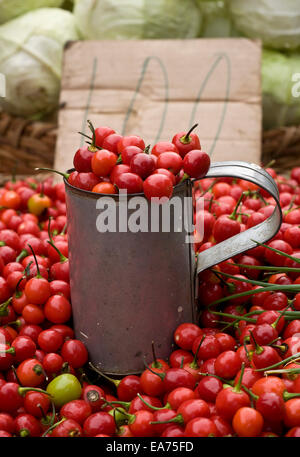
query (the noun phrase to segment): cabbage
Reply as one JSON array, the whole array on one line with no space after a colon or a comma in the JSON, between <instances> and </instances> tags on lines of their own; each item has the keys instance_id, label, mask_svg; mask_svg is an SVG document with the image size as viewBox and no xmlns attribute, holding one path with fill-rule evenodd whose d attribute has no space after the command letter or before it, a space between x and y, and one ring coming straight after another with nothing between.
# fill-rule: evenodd
<instances>
[{"instance_id":1,"label":"cabbage","mask_svg":"<svg viewBox=\"0 0 300 457\"><path fill-rule=\"evenodd\" d=\"M203 16L203 22L200 34L199 36L206 38L231 37L235 36L239 36L238 32L234 28L228 11L226 5L224 1L201 0L197 0L200 10Z\"/></svg>"},{"instance_id":2,"label":"cabbage","mask_svg":"<svg viewBox=\"0 0 300 457\"><path fill-rule=\"evenodd\" d=\"M0 72L6 76L6 98L0 98L0 105L5 110L13 114L29 117L40 115L53 110L57 105L60 85L62 56L64 43L68 40L76 40L78 36L73 16L70 12L54 8L46 8L30 12L1 26L0 27Z\"/></svg>"},{"instance_id":3,"label":"cabbage","mask_svg":"<svg viewBox=\"0 0 300 457\"><path fill-rule=\"evenodd\" d=\"M193 38L197 36L201 23L201 17L199 9L194 0L92 0L75 0L74 13L77 25L83 38L88 39L139 39L162 38Z\"/></svg>"},{"instance_id":4,"label":"cabbage","mask_svg":"<svg viewBox=\"0 0 300 457\"><path fill-rule=\"evenodd\" d=\"M286 125L300 124L300 98L293 96L292 88L297 83L291 79L293 75L300 72L300 54L294 53L288 56L276 51L264 50L262 58L262 81L263 103L263 118L264 128L274 128Z\"/></svg>"},{"instance_id":5,"label":"cabbage","mask_svg":"<svg viewBox=\"0 0 300 457\"><path fill-rule=\"evenodd\" d=\"M39 8L50 7L60 7L64 0L0 0L0 24L1 24L15 18L28 12Z\"/></svg>"},{"instance_id":6,"label":"cabbage","mask_svg":"<svg viewBox=\"0 0 300 457\"><path fill-rule=\"evenodd\" d=\"M250 38L260 38L267 47L278 49L294 49L300 46L300 4L299 0L228 0L228 5L236 28Z\"/></svg>"}]
</instances>

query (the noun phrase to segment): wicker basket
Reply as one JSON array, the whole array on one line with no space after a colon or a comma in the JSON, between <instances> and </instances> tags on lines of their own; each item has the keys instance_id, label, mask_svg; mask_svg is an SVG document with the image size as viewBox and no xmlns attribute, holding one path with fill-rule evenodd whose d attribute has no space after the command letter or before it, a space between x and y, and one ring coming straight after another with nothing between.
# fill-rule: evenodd
<instances>
[{"instance_id":1,"label":"wicker basket","mask_svg":"<svg viewBox=\"0 0 300 457\"><path fill-rule=\"evenodd\" d=\"M6 176L10 176L13 170L19 175L33 175L35 167L52 167L54 161L55 147L57 135L57 123L55 118L48 122L35 121L31 121L12 116L6 113L0 112L0 168L1 182ZM282 173L287 173L293 166L300 166L300 126L290 126L263 132L262 145L262 163L265 165L274 160L274 168Z\"/></svg>"},{"instance_id":2,"label":"wicker basket","mask_svg":"<svg viewBox=\"0 0 300 457\"><path fill-rule=\"evenodd\" d=\"M15 117L0 111L0 173L6 174L10 174L14 169L18 175L26 175L33 174L34 167L50 167L53 165L57 132L57 127L56 122L29 121L22 118Z\"/></svg>"},{"instance_id":3,"label":"wicker basket","mask_svg":"<svg viewBox=\"0 0 300 457\"><path fill-rule=\"evenodd\" d=\"M274 160L273 168L277 171L284 174L296 166L300 166L300 126L292 126L288 127L284 127L272 130L265 131L263 132L262 147L262 164L267 165L270 161Z\"/></svg>"}]
</instances>

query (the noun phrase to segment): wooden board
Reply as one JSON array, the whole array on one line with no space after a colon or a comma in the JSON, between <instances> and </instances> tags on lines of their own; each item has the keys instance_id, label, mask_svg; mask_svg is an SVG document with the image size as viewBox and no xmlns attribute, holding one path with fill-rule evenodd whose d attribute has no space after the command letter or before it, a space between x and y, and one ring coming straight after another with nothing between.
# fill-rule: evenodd
<instances>
[{"instance_id":1,"label":"wooden board","mask_svg":"<svg viewBox=\"0 0 300 457\"><path fill-rule=\"evenodd\" d=\"M261 58L261 42L245 39L226 39L164 40L129 41L87 41L69 42L65 49L60 100L61 106L59 114L59 132L56 151L55 167L63 172L72 166L72 159L75 151L84 141L77 131L89 132L85 122L88 118L96 125L106 125L123 134L134 134L142 136L147 144L153 145L158 140L170 141L177 131L187 130L193 123L200 123L197 131L201 140L202 149L212 154L212 161L229 160L242 160L259 163L261 148L261 82L260 78Z\"/></svg>"}]
</instances>

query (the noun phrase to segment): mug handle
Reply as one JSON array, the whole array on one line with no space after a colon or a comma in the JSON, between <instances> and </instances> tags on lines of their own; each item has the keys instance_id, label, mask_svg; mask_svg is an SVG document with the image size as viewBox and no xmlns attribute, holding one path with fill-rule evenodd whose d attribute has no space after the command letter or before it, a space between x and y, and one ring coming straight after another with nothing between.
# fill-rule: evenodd
<instances>
[{"instance_id":1,"label":"mug handle","mask_svg":"<svg viewBox=\"0 0 300 457\"><path fill-rule=\"evenodd\" d=\"M282 220L282 213L279 200L279 193L278 188L273 178L262 168L255 164L239 161L230 161L226 162L218 162L212 163L210 169L205 177L211 178L228 177L237 178L249 181L257 185L267 191L276 200L276 206L272 214L265 221L218 244L198 254L196 266L196 275L206 269L257 246L256 242L264 243L274 237L280 228Z\"/></svg>"}]
</instances>

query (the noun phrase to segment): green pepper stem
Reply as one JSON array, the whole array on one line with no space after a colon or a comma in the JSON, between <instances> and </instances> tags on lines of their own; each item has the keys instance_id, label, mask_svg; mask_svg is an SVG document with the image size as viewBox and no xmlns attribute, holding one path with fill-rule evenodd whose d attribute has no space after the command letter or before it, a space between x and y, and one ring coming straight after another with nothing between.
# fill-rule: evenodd
<instances>
[{"instance_id":1,"label":"green pepper stem","mask_svg":"<svg viewBox=\"0 0 300 457\"><path fill-rule=\"evenodd\" d=\"M39 167L34 169L36 170L34 171L48 171L56 173L60 175L66 179L67 181L68 179L70 175L70 174L65 173L61 172L58 171L53 169L43 167Z\"/></svg>"},{"instance_id":2,"label":"green pepper stem","mask_svg":"<svg viewBox=\"0 0 300 457\"><path fill-rule=\"evenodd\" d=\"M49 425L52 426L53 426L55 419L56 412L55 407L55 405L53 401L51 399L52 409L52 414L51 419Z\"/></svg>"},{"instance_id":3,"label":"green pepper stem","mask_svg":"<svg viewBox=\"0 0 300 457\"><path fill-rule=\"evenodd\" d=\"M15 355L15 348L13 347L8 348L10 349L4 350L0 350L0 354L11 354Z\"/></svg>"},{"instance_id":4,"label":"green pepper stem","mask_svg":"<svg viewBox=\"0 0 300 457\"><path fill-rule=\"evenodd\" d=\"M285 391L283 393L283 397L284 401L287 401L293 398L298 398L300 397L300 393L292 393Z\"/></svg>"},{"instance_id":5,"label":"green pepper stem","mask_svg":"<svg viewBox=\"0 0 300 457\"><path fill-rule=\"evenodd\" d=\"M218 273L220 274L231 279L233 279L241 282L245 282L253 285L266 286L266 283L262 281L258 281L250 279L245 278L241 278L221 271ZM212 269L213 272L217 271L213 269ZM247 265L244 266L247 267Z\"/></svg>"},{"instance_id":6,"label":"green pepper stem","mask_svg":"<svg viewBox=\"0 0 300 457\"><path fill-rule=\"evenodd\" d=\"M260 355L261 354L264 352L264 348L257 343L254 336L252 331L249 331L250 334L255 346L255 350L256 354Z\"/></svg>"},{"instance_id":7,"label":"green pepper stem","mask_svg":"<svg viewBox=\"0 0 300 457\"><path fill-rule=\"evenodd\" d=\"M213 377L220 380L222 382L231 386L235 385L234 384L234 381L231 381L214 374L208 373L199 372L200 377L201 376L208 377Z\"/></svg>"},{"instance_id":8,"label":"green pepper stem","mask_svg":"<svg viewBox=\"0 0 300 457\"><path fill-rule=\"evenodd\" d=\"M52 243L53 241L51 233L51 220L53 219L52 216L49 216L48 225L48 233L49 239Z\"/></svg>"},{"instance_id":9,"label":"green pepper stem","mask_svg":"<svg viewBox=\"0 0 300 457\"><path fill-rule=\"evenodd\" d=\"M41 276L39 266L37 261L36 256L33 249L31 245L28 244L28 246L30 249L33 255L37 269L37 273L36 277L40 279L41 278L43 277Z\"/></svg>"},{"instance_id":10,"label":"green pepper stem","mask_svg":"<svg viewBox=\"0 0 300 457\"><path fill-rule=\"evenodd\" d=\"M202 344L205 338L205 335L203 335L200 341L194 356L193 360L190 365L190 366L192 369L196 369L200 367L199 366L197 360L199 351Z\"/></svg>"},{"instance_id":11,"label":"green pepper stem","mask_svg":"<svg viewBox=\"0 0 300 457\"><path fill-rule=\"evenodd\" d=\"M244 385L242 383L242 388L248 393L253 400L257 401L259 398L260 397L255 394L249 389Z\"/></svg>"},{"instance_id":12,"label":"green pepper stem","mask_svg":"<svg viewBox=\"0 0 300 457\"><path fill-rule=\"evenodd\" d=\"M30 271L31 265L35 262L31 261L27 264L27 265L24 270L24 274L27 279L30 274Z\"/></svg>"},{"instance_id":13,"label":"green pepper stem","mask_svg":"<svg viewBox=\"0 0 300 457\"><path fill-rule=\"evenodd\" d=\"M258 369L255 369L255 371L259 371L257 372L263 371L267 373L268 371L278 367L296 358L299 358L300 356L300 352L297 353L289 357L278 362L277 363L270 366Z\"/></svg>"},{"instance_id":14,"label":"green pepper stem","mask_svg":"<svg viewBox=\"0 0 300 457\"><path fill-rule=\"evenodd\" d=\"M300 272L300 268L286 267L266 266L248 265L236 263L233 265L235 265L241 268L245 268L259 270L273 271L286 272Z\"/></svg>"},{"instance_id":15,"label":"green pepper stem","mask_svg":"<svg viewBox=\"0 0 300 457\"><path fill-rule=\"evenodd\" d=\"M243 345L246 355L248 361L251 362L251 358L249 352L245 341L244 340Z\"/></svg>"},{"instance_id":16,"label":"green pepper stem","mask_svg":"<svg viewBox=\"0 0 300 457\"><path fill-rule=\"evenodd\" d=\"M158 373L152 370L149 365L145 362L145 361L144 359L144 364L147 369L151 372L159 377L161 377L159 378L163 381L165 377L165 373Z\"/></svg>"},{"instance_id":17,"label":"green pepper stem","mask_svg":"<svg viewBox=\"0 0 300 457\"><path fill-rule=\"evenodd\" d=\"M186 180L190 178L190 176L186 173L184 173L182 178L179 183L180 184Z\"/></svg>"},{"instance_id":18,"label":"green pepper stem","mask_svg":"<svg viewBox=\"0 0 300 457\"><path fill-rule=\"evenodd\" d=\"M229 216L229 219L235 220L236 218L236 214L239 207L243 199L247 194L247 192L242 192L242 193L239 198L233 211Z\"/></svg>"},{"instance_id":19,"label":"green pepper stem","mask_svg":"<svg viewBox=\"0 0 300 457\"><path fill-rule=\"evenodd\" d=\"M284 252L277 249L271 247L265 244L258 242L254 240L250 240L256 243L257 245L262 246L282 256L290 259L300 264L300 259L292 256L288 254L284 253Z\"/></svg>"},{"instance_id":20,"label":"green pepper stem","mask_svg":"<svg viewBox=\"0 0 300 457\"><path fill-rule=\"evenodd\" d=\"M91 121L89 120L87 120L87 122L88 126L92 133L92 142L89 148L88 149L92 152L96 152L97 148L96 147L96 138L95 129Z\"/></svg>"},{"instance_id":21,"label":"green pepper stem","mask_svg":"<svg viewBox=\"0 0 300 457\"><path fill-rule=\"evenodd\" d=\"M130 402L120 401L109 401L104 398L100 398L105 402L101 407L101 409L103 409L107 406L112 406L119 405L124 407L128 409L130 406Z\"/></svg>"},{"instance_id":22,"label":"green pepper stem","mask_svg":"<svg viewBox=\"0 0 300 457\"><path fill-rule=\"evenodd\" d=\"M7 309L12 300L12 297L9 298L9 299L0 305L0 316L8 316L9 313Z\"/></svg>"},{"instance_id":23,"label":"green pepper stem","mask_svg":"<svg viewBox=\"0 0 300 457\"><path fill-rule=\"evenodd\" d=\"M236 289L235 288L234 284L226 282L221 276L217 270L211 269L212 273L219 279L222 284L223 285L228 288L230 292L232 292Z\"/></svg>"},{"instance_id":24,"label":"green pepper stem","mask_svg":"<svg viewBox=\"0 0 300 457\"><path fill-rule=\"evenodd\" d=\"M287 346L284 342L282 345L268 344L272 347L276 349L278 349L283 353L287 352L288 348L288 344Z\"/></svg>"},{"instance_id":25,"label":"green pepper stem","mask_svg":"<svg viewBox=\"0 0 300 457\"><path fill-rule=\"evenodd\" d=\"M269 375L269 374L273 375L274 374L299 374L300 372L300 368L290 368L292 369L287 369L269 370L265 371L265 374Z\"/></svg>"},{"instance_id":26,"label":"green pepper stem","mask_svg":"<svg viewBox=\"0 0 300 457\"><path fill-rule=\"evenodd\" d=\"M61 232L60 231L60 235L65 235L67 228L67 222L66 222Z\"/></svg>"},{"instance_id":27,"label":"green pepper stem","mask_svg":"<svg viewBox=\"0 0 300 457\"><path fill-rule=\"evenodd\" d=\"M227 296L217 300L213 302L207 307L210 312L210 308L218 304L220 304L233 299L238 298L245 297L259 293L267 291L279 291L296 292L296 293L300 292L300 285L274 285L266 287L261 287L261 288L248 291L237 294ZM257 315L257 312L253 313Z\"/></svg>"},{"instance_id":28,"label":"green pepper stem","mask_svg":"<svg viewBox=\"0 0 300 457\"><path fill-rule=\"evenodd\" d=\"M251 318L242 316L234 315L227 313L226 313L215 311L210 310L211 313L214 314L221 316L230 318L236 321L241 321L245 320L246 322L255 323L256 323L256 319Z\"/></svg>"},{"instance_id":29,"label":"green pepper stem","mask_svg":"<svg viewBox=\"0 0 300 457\"><path fill-rule=\"evenodd\" d=\"M64 417L61 420L52 425L43 433L42 437L46 437L49 432L50 432L63 422L68 418Z\"/></svg>"},{"instance_id":30,"label":"green pepper stem","mask_svg":"<svg viewBox=\"0 0 300 457\"><path fill-rule=\"evenodd\" d=\"M290 306L290 303L289 303L286 308L284 308L277 318L271 325L275 330L277 325L278 325L279 321L284 315Z\"/></svg>"},{"instance_id":31,"label":"green pepper stem","mask_svg":"<svg viewBox=\"0 0 300 457\"><path fill-rule=\"evenodd\" d=\"M116 380L109 377L105 374L102 372L97 368L90 362L89 361L89 365L92 369L94 371L115 385L115 387L118 387L121 381L120 380Z\"/></svg>"},{"instance_id":32,"label":"green pepper stem","mask_svg":"<svg viewBox=\"0 0 300 457\"><path fill-rule=\"evenodd\" d=\"M184 424L184 420L181 414L178 414L177 416L171 419L164 421L152 421L149 423L153 425L158 424L162 424L175 423Z\"/></svg>"},{"instance_id":33,"label":"green pepper stem","mask_svg":"<svg viewBox=\"0 0 300 457\"><path fill-rule=\"evenodd\" d=\"M198 123L194 124L184 136L180 138L180 142L184 144L189 144L190 142L190 135L194 129L198 126Z\"/></svg>"},{"instance_id":34,"label":"green pepper stem","mask_svg":"<svg viewBox=\"0 0 300 457\"><path fill-rule=\"evenodd\" d=\"M47 243L55 249L58 254L60 258L60 262L63 263L67 261L68 259L68 258L64 256L61 252L55 245L53 241L49 240L47 240Z\"/></svg>"},{"instance_id":35,"label":"green pepper stem","mask_svg":"<svg viewBox=\"0 0 300 457\"><path fill-rule=\"evenodd\" d=\"M150 404L145 400L143 398L138 392L137 395L138 397L142 402L144 404L151 409L156 410L156 411L166 409L170 409L170 408L168 405L167 407L168 403L163 407L156 407Z\"/></svg>"},{"instance_id":36,"label":"green pepper stem","mask_svg":"<svg viewBox=\"0 0 300 457\"><path fill-rule=\"evenodd\" d=\"M20 387L19 386L18 391L21 396L23 396L28 392L29 392L33 391L42 393L50 397L52 397L52 395L46 391L42 389L38 388L30 387Z\"/></svg>"},{"instance_id":37,"label":"green pepper stem","mask_svg":"<svg viewBox=\"0 0 300 457\"><path fill-rule=\"evenodd\" d=\"M16 262L21 262L21 260L22 260L29 255L27 250L26 249L22 249L22 250L18 256L17 255Z\"/></svg>"},{"instance_id":38,"label":"green pepper stem","mask_svg":"<svg viewBox=\"0 0 300 457\"><path fill-rule=\"evenodd\" d=\"M240 392L241 390L242 383L242 379L244 374L245 368L245 364L243 361L241 368L241 372L237 383L233 389L236 392Z\"/></svg>"}]
</instances>

